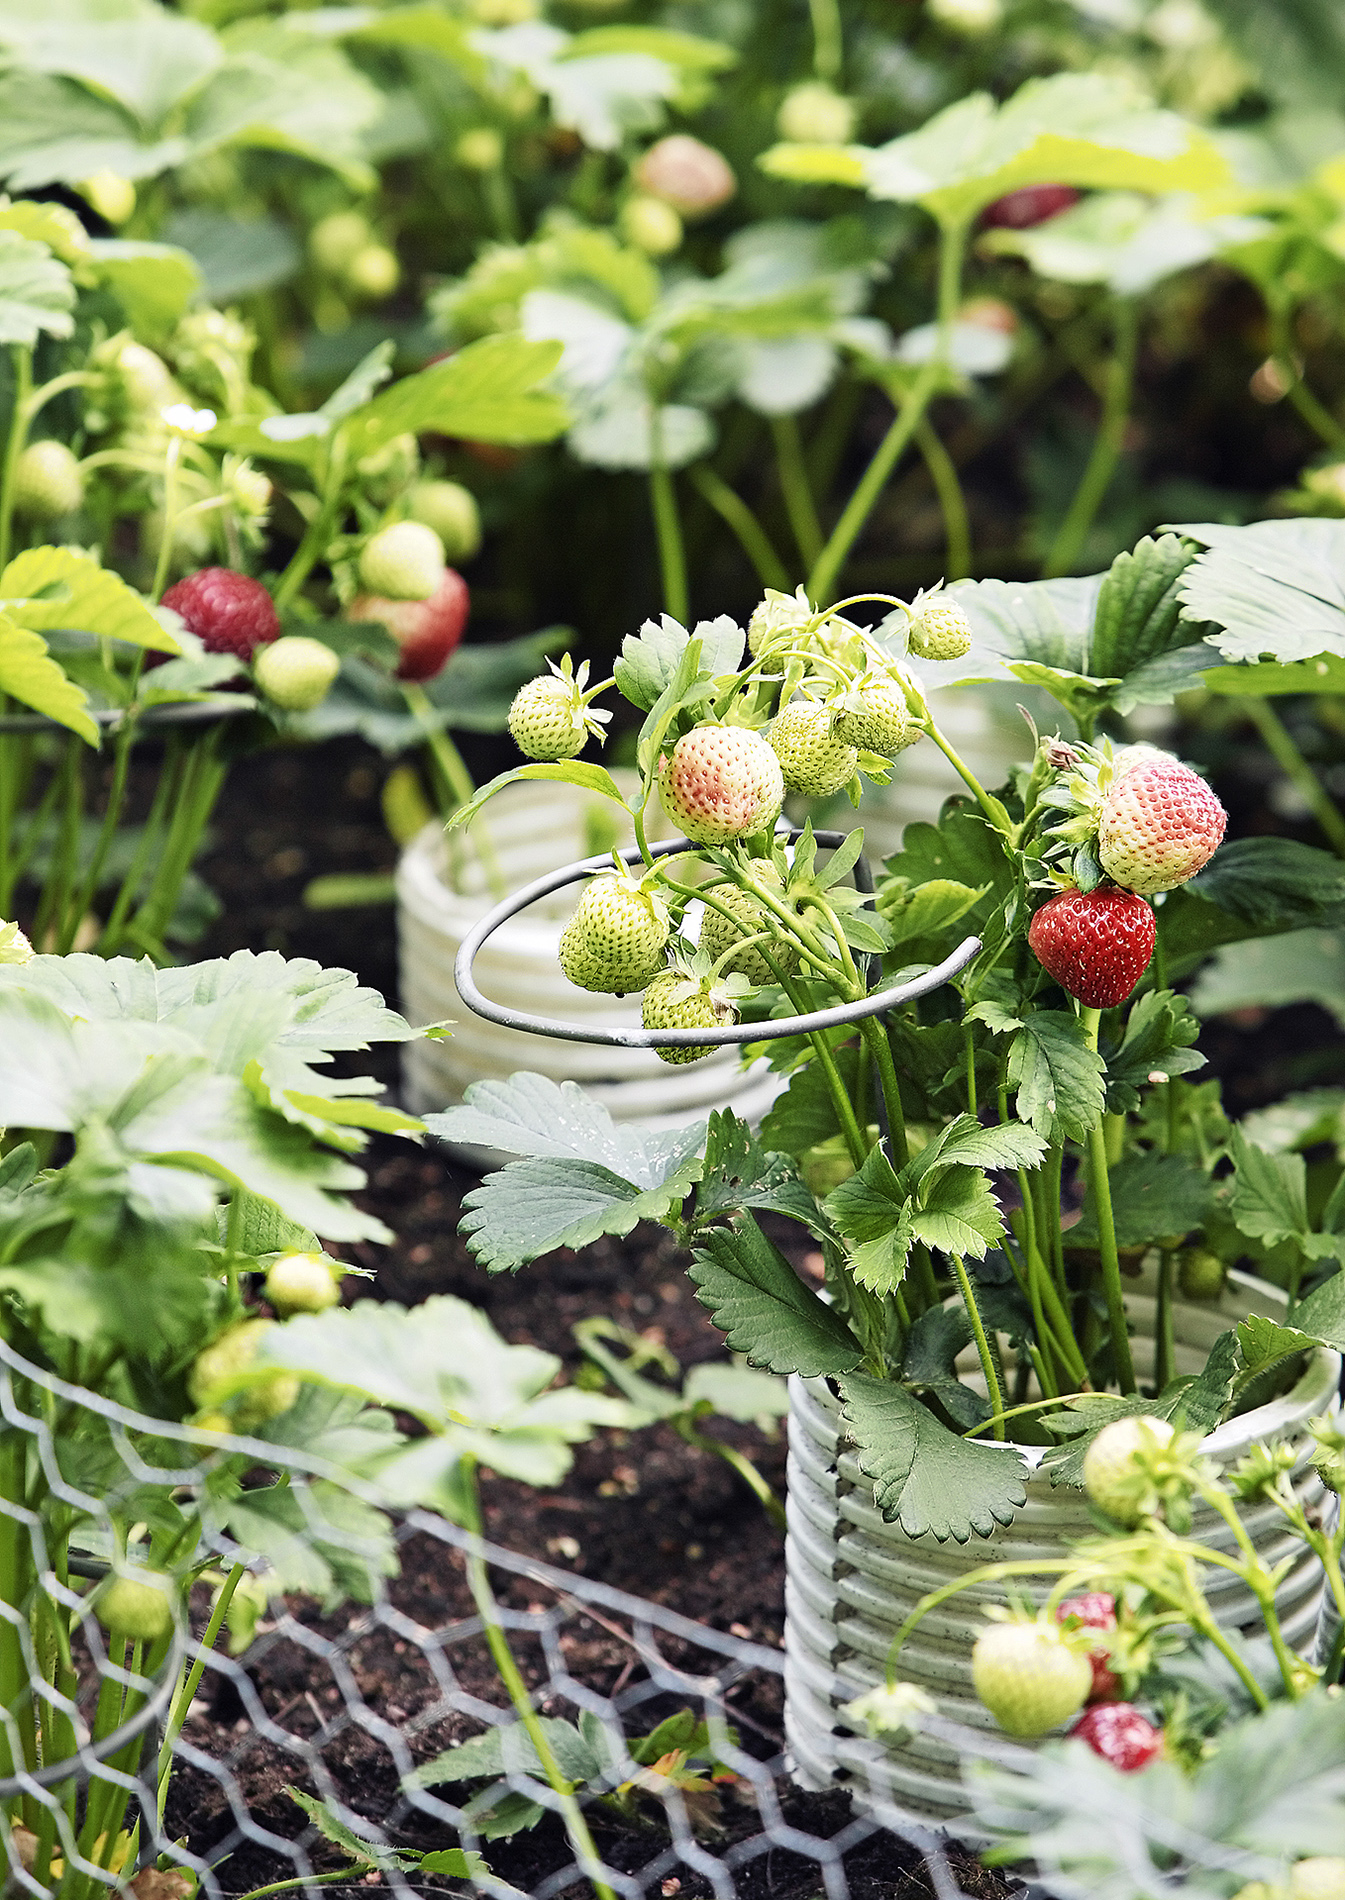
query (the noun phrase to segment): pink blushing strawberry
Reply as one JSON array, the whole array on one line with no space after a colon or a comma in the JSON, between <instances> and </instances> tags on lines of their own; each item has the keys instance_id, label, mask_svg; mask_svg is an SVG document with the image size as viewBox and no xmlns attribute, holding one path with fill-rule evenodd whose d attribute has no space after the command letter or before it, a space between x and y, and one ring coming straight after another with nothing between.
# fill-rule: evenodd
<instances>
[{"instance_id":1,"label":"pink blushing strawberry","mask_svg":"<svg viewBox=\"0 0 1345 1900\"><path fill-rule=\"evenodd\" d=\"M683 734L659 766L660 799L667 815L689 839L706 844L719 844L754 834L773 824L783 802L784 782L780 763L770 745L759 733L740 727L706 725Z\"/></svg>"},{"instance_id":2,"label":"pink blushing strawberry","mask_svg":"<svg viewBox=\"0 0 1345 1900\"><path fill-rule=\"evenodd\" d=\"M399 679L418 682L436 677L460 641L470 614L470 594L466 583L454 568L445 568L436 590L425 600L400 600L374 595L359 595L347 609L350 621L381 621L398 642L401 657L395 674Z\"/></svg>"},{"instance_id":3,"label":"pink blushing strawberry","mask_svg":"<svg viewBox=\"0 0 1345 1900\"><path fill-rule=\"evenodd\" d=\"M208 652L234 654L242 661L250 661L257 647L277 640L281 627L271 595L262 583L236 571L221 567L208 567L177 581L163 596L163 604L179 614L189 630L200 638Z\"/></svg>"},{"instance_id":4,"label":"pink blushing strawberry","mask_svg":"<svg viewBox=\"0 0 1345 1900\"><path fill-rule=\"evenodd\" d=\"M1088 1008L1111 1008L1125 1000L1150 963L1156 942L1156 923L1153 911L1144 900L1128 891L1098 889L1088 894L1076 889L1063 891L1047 900L1033 917L1027 938L1031 949L1051 977Z\"/></svg>"},{"instance_id":5,"label":"pink blushing strawberry","mask_svg":"<svg viewBox=\"0 0 1345 1900\"><path fill-rule=\"evenodd\" d=\"M1190 879L1209 862L1223 838L1228 816L1212 790L1196 773L1176 759L1162 755L1145 758L1121 772L1102 799L1099 821L1099 860L1108 877L1124 889L1145 895L1171 890Z\"/></svg>"},{"instance_id":6,"label":"pink blushing strawberry","mask_svg":"<svg viewBox=\"0 0 1345 1900\"><path fill-rule=\"evenodd\" d=\"M1163 1732L1154 1726L1131 1703L1098 1703L1087 1709L1070 1733L1071 1738L1083 1740L1097 1754L1121 1772L1132 1773L1144 1768L1163 1750Z\"/></svg>"},{"instance_id":7,"label":"pink blushing strawberry","mask_svg":"<svg viewBox=\"0 0 1345 1900\"><path fill-rule=\"evenodd\" d=\"M1106 1592L1088 1592L1061 1602L1056 1609L1056 1620L1065 1628L1084 1628L1110 1632L1118 1626L1114 1598ZM1088 1700L1093 1703L1114 1699L1121 1681L1109 1668L1110 1652L1103 1647L1088 1652L1094 1683Z\"/></svg>"},{"instance_id":8,"label":"pink blushing strawberry","mask_svg":"<svg viewBox=\"0 0 1345 1900\"><path fill-rule=\"evenodd\" d=\"M1050 220L1080 201L1080 192L1071 186L1059 184L1038 184L1024 187L1006 194L991 204L982 215L983 226L1012 229L1029 229Z\"/></svg>"}]
</instances>

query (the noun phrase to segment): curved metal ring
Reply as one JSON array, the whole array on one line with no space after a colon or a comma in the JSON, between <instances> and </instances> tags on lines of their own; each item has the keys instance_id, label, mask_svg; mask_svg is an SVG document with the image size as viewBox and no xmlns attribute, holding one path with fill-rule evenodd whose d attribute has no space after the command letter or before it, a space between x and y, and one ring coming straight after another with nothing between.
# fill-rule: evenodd
<instances>
[{"instance_id":1,"label":"curved metal ring","mask_svg":"<svg viewBox=\"0 0 1345 1900\"><path fill-rule=\"evenodd\" d=\"M943 963L907 983L890 985L856 1001L782 1019L736 1024L716 1029L637 1029L586 1027L515 1010L485 997L474 982L473 964L484 943L505 923L543 897L611 864L610 852L572 863L537 879L494 907L465 937L455 959L454 980L460 999L474 1013L498 1025L545 1037L604 1046L635 1048L679 1048L741 1044L792 1036L862 1020L935 990L966 966L981 947L980 938L968 937ZM650 855L656 858L697 851L697 844L683 837L653 846ZM872 892L872 874L862 855L855 865L856 880L862 890ZM827 831L813 833L818 845L835 849L848 834ZM637 846L618 853L623 862L633 864L642 860ZM794 827L787 836L794 843L804 832Z\"/></svg>"},{"instance_id":2,"label":"curved metal ring","mask_svg":"<svg viewBox=\"0 0 1345 1900\"><path fill-rule=\"evenodd\" d=\"M219 723L255 709L255 702L235 706L203 701L168 702L143 708L137 722L143 731L166 727ZM66 730L60 723L38 713L4 715L0 720L0 733L60 732ZM124 718L127 708L87 708L89 715L100 728L113 728Z\"/></svg>"},{"instance_id":3,"label":"curved metal ring","mask_svg":"<svg viewBox=\"0 0 1345 1900\"><path fill-rule=\"evenodd\" d=\"M37 1787L51 1789L73 1779L80 1782L92 1779L96 1768L111 1760L126 1744L160 1721L171 1703L186 1650L185 1636L181 1623L175 1623L173 1639L156 1678L146 1678L153 1686L141 1709L96 1743L83 1744L73 1756L24 1771L21 1775L0 1778L0 1799L7 1800Z\"/></svg>"}]
</instances>

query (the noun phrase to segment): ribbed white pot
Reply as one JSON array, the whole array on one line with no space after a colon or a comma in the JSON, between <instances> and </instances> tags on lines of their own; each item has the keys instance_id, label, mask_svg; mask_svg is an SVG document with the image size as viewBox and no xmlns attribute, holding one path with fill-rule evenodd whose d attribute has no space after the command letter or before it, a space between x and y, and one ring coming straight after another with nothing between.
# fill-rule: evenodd
<instances>
[{"instance_id":1,"label":"ribbed white pot","mask_svg":"<svg viewBox=\"0 0 1345 1900\"><path fill-rule=\"evenodd\" d=\"M759 1120L783 1083L763 1062L744 1072L732 1047L688 1066L663 1063L653 1050L622 1049L551 1039L497 1025L476 1016L460 1000L453 979L453 963L464 935L497 901L470 841L447 836L437 821L419 833L400 859L397 880L401 1003L412 1024L453 1021L449 1038L407 1044L403 1053L403 1090L413 1113L438 1110L461 1101L468 1084L525 1070L580 1083L619 1120L673 1128L723 1106L752 1122ZM492 999L530 1012L584 1025L639 1027L641 1000L586 992L567 981L557 960L560 935L581 891L575 884L507 922L484 946L474 968L480 988ZM511 893L537 877L604 848L591 834L593 813L606 823L613 802L560 783L512 785L491 801L482 818L505 886Z\"/></svg>"},{"instance_id":2,"label":"ribbed white pot","mask_svg":"<svg viewBox=\"0 0 1345 1900\"><path fill-rule=\"evenodd\" d=\"M824 1379L791 1380L786 1606L786 1730L795 1776L805 1787L851 1786L860 1805L926 1822L954 1819L969 1811L956 1748L925 1734L892 1745L855 1735L838 1714L844 1702L885 1680L889 1647L898 1628L922 1596L985 1563L1059 1557L1071 1541L1096 1533L1083 1492L1030 1477L1026 1507L988 1539L940 1543L928 1536L914 1540L883 1519L872 1503L872 1488L841 1435L840 1405ZM931 1693L942 1717L965 1726L980 1755L994 1752L998 1729L971 1689L971 1652L987 1603L1006 1603L1005 1588L979 1584L960 1593L924 1618L899 1652L898 1675ZM1311 1464L1306 1420L1335 1408L1340 1377L1341 1355L1318 1349L1290 1393L1225 1423L1204 1442L1209 1455L1233 1463L1255 1442L1295 1441L1294 1488L1309 1506L1320 1502L1324 1489ZM1288 1640L1298 1648L1311 1648L1323 1580L1317 1560L1285 1530L1280 1512L1266 1504L1243 1512L1243 1523L1267 1562L1293 1559L1276 1598ZM1199 1372L1216 1337L1237 1319L1255 1312L1282 1319L1286 1303L1281 1290L1237 1273L1221 1302L1174 1306L1177 1372ZM1216 1572L1204 1579L1209 1600L1221 1625L1254 1630L1262 1623L1251 1593L1230 1573ZM1138 1373L1152 1373L1155 1302L1151 1277L1126 1292ZM1233 1551L1233 1533L1204 1506L1194 1529L1212 1547ZM1054 1579L1046 1578L1039 1589L1020 1577L1018 1590L1044 1600ZM1031 1469L1043 1455L1041 1448L1021 1447Z\"/></svg>"}]
</instances>

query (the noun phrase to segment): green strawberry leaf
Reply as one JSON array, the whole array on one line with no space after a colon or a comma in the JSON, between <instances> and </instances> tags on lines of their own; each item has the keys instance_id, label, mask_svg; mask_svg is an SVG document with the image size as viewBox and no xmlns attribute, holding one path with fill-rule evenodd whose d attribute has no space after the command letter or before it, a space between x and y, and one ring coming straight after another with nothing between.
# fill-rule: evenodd
<instances>
[{"instance_id":1,"label":"green strawberry leaf","mask_svg":"<svg viewBox=\"0 0 1345 1900\"><path fill-rule=\"evenodd\" d=\"M973 1341L973 1328L964 1306L933 1307L919 1317L911 1328L902 1365L902 1384L912 1391L935 1398L956 1424L968 1430L992 1416L988 1401L958 1378L955 1367L956 1356Z\"/></svg>"},{"instance_id":2,"label":"green strawberry leaf","mask_svg":"<svg viewBox=\"0 0 1345 1900\"><path fill-rule=\"evenodd\" d=\"M74 330L75 287L70 267L58 259L47 245L19 234L16 230L0 228L0 344L35 345L40 335L68 338Z\"/></svg>"},{"instance_id":3,"label":"green strawberry leaf","mask_svg":"<svg viewBox=\"0 0 1345 1900\"><path fill-rule=\"evenodd\" d=\"M173 656L182 649L137 593L93 557L70 548L45 546L25 551L14 558L0 574L0 594L7 614L20 624L35 631L72 630L125 641L136 646Z\"/></svg>"},{"instance_id":4,"label":"green strawberry leaf","mask_svg":"<svg viewBox=\"0 0 1345 1900\"><path fill-rule=\"evenodd\" d=\"M1184 1399L1187 1387L1169 1388L1161 1398L1153 1400L1091 1393L1064 1402L1061 1412L1047 1415L1042 1421L1048 1431L1069 1441L1047 1451L1038 1467L1054 1488L1064 1484L1083 1488L1083 1462L1089 1448L1105 1426L1121 1418L1138 1417L1173 1418Z\"/></svg>"},{"instance_id":5,"label":"green strawberry leaf","mask_svg":"<svg viewBox=\"0 0 1345 1900\"><path fill-rule=\"evenodd\" d=\"M1345 1026L1345 930L1299 930L1258 942L1237 942L1220 949L1202 971L1190 995L1196 1014L1206 1018L1249 1007L1280 1007L1302 1002L1315 1002Z\"/></svg>"},{"instance_id":6,"label":"green strawberry leaf","mask_svg":"<svg viewBox=\"0 0 1345 1900\"><path fill-rule=\"evenodd\" d=\"M345 419L354 455L364 455L400 434L432 432L465 439L510 445L523 445L551 441L569 426L570 413L560 398L536 388L554 372L563 351L558 341L530 341L517 333L481 338L439 364L402 379Z\"/></svg>"},{"instance_id":7,"label":"green strawberry leaf","mask_svg":"<svg viewBox=\"0 0 1345 1900\"><path fill-rule=\"evenodd\" d=\"M121 304L129 324L137 336L153 340L165 338L203 288L202 273L196 259L177 245L113 239L94 239L89 244L90 259Z\"/></svg>"},{"instance_id":8,"label":"green strawberry leaf","mask_svg":"<svg viewBox=\"0 0 1345 1900\"><path fill-rule=\"evenodd\" d=\"M1173 1421L1177 1429L1209 1433L1226 1417L1233 1397L1235 1379L1241 1363L1238 1329L1230 1328L1217 1338L1199 1375L1184 1386Z\"/></svg>"},{"instance_id":9,"label":"green strawberry leaf","mask_svg":"<svg viewBox=\"0 0 1345 1900\"><path fill-rule=\"evenodd\" d=\"M1018 1117L1048 1141L1081 1140L1101 1119L1105 1102L1103 1060L1086 1045L1080 1020L1063 1012L1034 1010L1025 1020L1010 1046L1007 1069L1008 1085L1017 1090L1015 1104Z\"/></svg>"},{"instance_id":10,"label":"green strawberry leaf","mask_svg":"<svg viewBox=\"0 0 1345 1900\"><path fill-rule=\"evenodd\" d=\"M458 647L440 673L422 689L430 711L410 711L403 688L385 669L368 663L360 653L396 661L397 649L391 635L377 623L343 625L322 622L322 639L346 654L340 674L323 703L312 712L291 717L290 730L311 743L355 732L392 759L423 742L427 732L449 728L483 732L503 731L515 692L539 672L547 655L569 644L571 630L557 626L507 642Z\"/></svg>"},{"instance_id":11,"label":"green strawberry leaf","mask_svg":"<svg viewBox=\"0 0 1345 1900\"><path fill-rule=\"evenodd\" d=\"M1309 1259L1345 1260L1345 1234L1333 1230L1314 1231L1308 1211L1306 1166L1302 1154L1295 1153L1268 1154L1247 1140L1240 1126L1232 1127L1228 1149L1235 1168L1234 1185L1228 1201L1228 1209L1239 1231L1271 1248L1290 1240Z\"/></svg>"},{"instance_id":12,"label":"green strawberry leaf","mask_svg":"<svg viewBox=\"0 0 1345 1900\"><path fill-rule=\"evenodd\" d=\"M880 1145L872 1150L859 1171L832 1191L824 1203L824 1210L838 1232L852 1243L846 1257L848 1268L860 1285L879 1295L887 1295L899 1287L906 1273L910 1249L916 1237L912 1204L905 1188Z\"/></svg>"},{"instance_id":13,"label":"green strawberry leaf","mask_svg":"<svg viewBox=\"0 0 1345 1900\"><path fill-rule=\"evenodd\" d=\"M846 1426L856 1445L859 1468L872 1480L874 1503L888 1522L896 1521L909 1538L932 1534L937 1541L967 1543L973 1534L988 1539L998 1526L1011 1524L1016 1510L1026 1502L1027 1465L1016 1448L994 1446L956 1436L902 1385L851 1372L839 1380Z\"/></svg>"},{"instance_id":14,"label":"green strawberry leaf","mask_svg":"<svg viewBox=\"0 0 1345 1900\"><path fill-rule=\"evenodd\" d=\"M932 1186L921 1189L918 1202L911 1210L910 1223L915 1236L928 1246L948 1255L981 1259L1004 1231L1002 1216L986 1176L979 1169L959 1166L940 1171Z\"/></svg>"},{"instance_id":15,"label":"green strawberry leaf","mask_svg":"<svg viewBox=\"0 0 1345 1900\"><path fill-rule=\"evenodd\" d=\"M1185 1235L1201 1226L1209 1208L1214 1188L1208 1175L1181 1156L1154 1154L1130 1155L1108 1171L1117 1244L1123 1247L1146 1245L1169 1236ZM1096 1207L1090 1184L1079 1221L1065 1232L1065 1246L1096 1248L1099 1244Z\"/></svg>"},{"instance_id":16,"label":"green strawberry leaf","mask_svg":"<svg viewBox=\"0 0 1345 1900\"><path fill-rule=\"evenodd\" d=\"M1182 583L1197 551L1175 534L1141 538L1133 550L1117 555L1099 590L1092 632L1090 670L1123 677L1173 649L1191 645L1199 630L1183 619Z\"/></svg>"},{"instance_id":17,"label":"green strawberry leaf","mask_svg":"<svg viewBox=\"0 0 1345 1900\"><path fill-rule=\"evenodd\" d=\"M494 795L515 782L537 779L573 784L582 789L608 796L628 810L625 798L612 776L603 766L578 760L551 762L535 762L509 770L481 787L470 801L456 809L449 821L449 829L457 829L470 824Z\"/></svg>"},{"instance_id":18,"label":"green strawberry leaf","mask_svg":"<svg viewBox=\"0 0 1345 1900\"><path fill-rule=\"evenodd\" d=\"M1190 1046L1197 1040L1200 1026L1183 998L1170 990L1147 991L1131 1010L1121 1047L1106 1054L1107 1113L1129 1113L1139 1109L1142 1090L1158 1075L1166 1079L1205 1067L1206 1057Z\"/></svg>"},{"instance_id":19,"label":"green strawberry leaf","mask_svg":"<svg viewBox=\"0 0 1345 1900\"><path fill-rule=\"evenodd\" d=\"M484 1733L467 1739L417 1767L407 1779L411 1786L424 1787L451 1785L471 1780L529 1776L545 1782L543 1767L530 1737L520 1722L493 1726ZM573 1783L588 1784L613 1766L608 1752L588 1740L574 1724L557 1717L540 1717L540 1725L563 1776Z\"/></svg>"},{"instance_id":20,"label":"green strawberry leaf","mask_svg":"<svg viewBox=\"0 0 1345 1900\"><path fill-rule=\"evenodd\" d=\"M89 698L50 655L42 636L20 625L9 613L0 612L0 694L8 694L38 713L71 730L96 748L100 741L99 729L87 710Z\"/></svg>"},{"instance_id":21,"label":"green strawberry leaf","mask_svg":"<svg viewBox=\"0 0 1345 1900\"><path fill-rule=\"evenodd\" d=\"M1265 658L1283 662L1313 661L1319 656L1345 658L1345 521L1309 518L1265 521L1239 528L1210 523L1185 525L1177 531L1206 548L1184 575L1181 591L1188 615L1214 624L1210 643L1231 662L1256 662Z\"/></svg>"},{"instance_id":22,"label":"green strawberry leaf","mask_svg":"<svg viewBox=\"0 0 1345 1900\"><path fill-rule=\"evenodd\" d=\"M812 1194L799 1178L790 1156L764 1149L752 1134L749 1125L729 1110L711 1112L705 1146L703 1173L697 1187L694 1220L698 1228L728 1213L760 1207L784 1214L822 1235L829 1231Z\"/></svg>"},{"instance_id":23,"label":"green strawberry leaf","mask_svg":"<svg viewBox=\"0 0 1345 1900\"><path fill-rule=\"evenodd\" d=\"M689 1273L698 1295L732 1351L745 1354L750 1364L781 1374L827 1375L848 1370L860 1362L863 1351L838 1313L807 1287L749 1214L737 1227L712 1229L700 1238Z\"/></svg>"},{"instance_id":24,"label":"green strawberry leaf","mask_svg":"<svg viewBox=\"0 0 1345 1900\"><path fill-rule=\"evenodd\" d=\"M774 1101L761 1123L761 1141L768 1150L781 1152L798 1159L815 1146L840 1132L840 1125L827 1080L819 1064L809 1060L795 1070L786 1089ZM853 1045L835 1051L835 1059L845 1090L853 1101L860 1058L858 1049Z\"/></svg>"},{"instance_id":25,"label":"green strawberry leaf","mask_svg":"<svg viewBox=\"0 0 1345 1900\"><path fill-rule=\"evenodd\" d=\"M1300 1329L1338 1350L1345 1350L1345 1274L1337 1271L1296 1306L1293 1318Z\"/></svg>"}]
</instances>

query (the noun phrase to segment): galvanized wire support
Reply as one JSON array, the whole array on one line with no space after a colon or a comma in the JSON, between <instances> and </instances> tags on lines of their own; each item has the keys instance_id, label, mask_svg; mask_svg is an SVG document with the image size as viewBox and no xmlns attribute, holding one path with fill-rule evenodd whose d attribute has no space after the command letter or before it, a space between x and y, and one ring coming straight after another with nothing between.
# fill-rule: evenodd
<instances>
[{"instance_id":1,"label":"galvanized wire support","mask_svg":"<svg viewBox=\"0 0 1345 1900\"><path fill-rule=\"evenodd\" d=\"M487 998L474 982L473 964L483 946L505 923L541 899L611 865L611 854L602 854L569 864L538 878L498 904L465 936L455 960L454 981L462 1002L476 1014L501 1026L555 1039L626 1048L680 1048L752 1043L818 1031L872 1017L933 991L965 968L982 946L979 937L969 936L940 964L905 983L885 985L857 1001L784 1018L739 1023L717 1028L658 1029L589 1027L517 1010ZM697 851L697 845L683 837L652 846L650 857L661 858ZM861 854L854 868L857 889L871 897L874 889L871 869ZM816 843L829 850L838 847L848 834L832 831L814 832ZM618 853L623 863L634 865L643 860L637 846ZM797 826L776 835L793 844L805 834Z\"/></svg>"}]
</instances>

